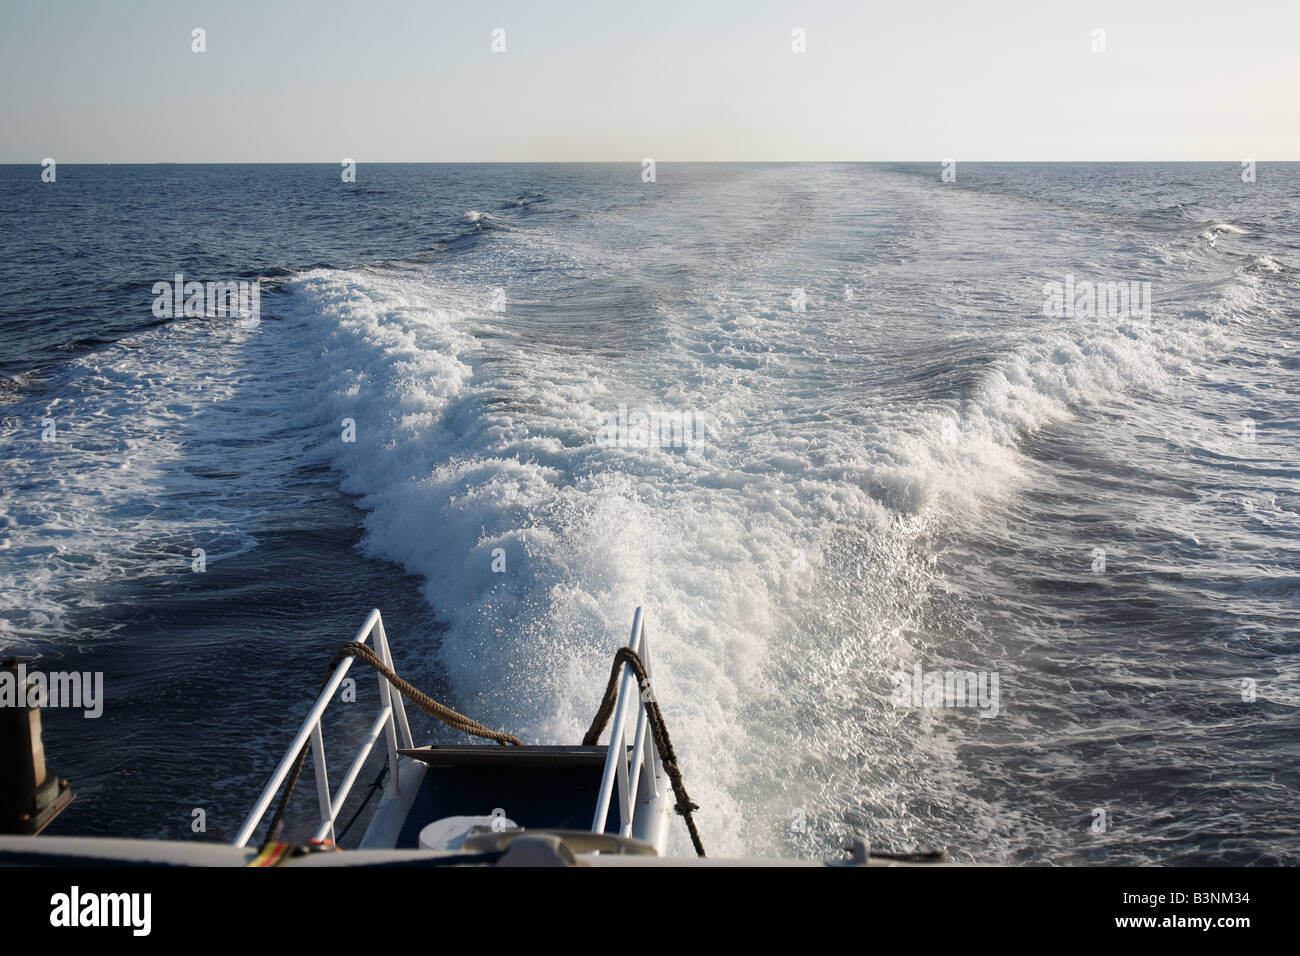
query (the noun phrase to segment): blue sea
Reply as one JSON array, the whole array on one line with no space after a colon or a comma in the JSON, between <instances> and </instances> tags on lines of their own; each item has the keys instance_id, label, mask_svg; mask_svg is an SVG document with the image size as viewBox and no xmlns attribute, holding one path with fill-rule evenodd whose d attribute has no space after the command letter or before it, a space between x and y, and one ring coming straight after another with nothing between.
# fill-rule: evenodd
<instances>
[{"instance_id":1,"label":"blue sea","mask_svg":"<svg viewBox=\"0 0 1300 956\"><path fill-rule=\"evenodd\" d=\"M591 718L636 606L645 607L655 685L711 855L834 857L860 831L879 849L946 848L954 860L1030 864L1300 864L1300 164L1259 164L1254 183L1234 164L959 164L951 183L931 164L660 164L648 183L639 165L361 165L352 184L332 165L60 165L51 184L36 166L0 166L0 594L0 651L40 668L104 673L104 714L45 710L46 759L80 794L48 832L229 841L302 720L331 657L374 606L382 610L400 672L452 707L534 743L577 743ZM175 280L259 283L261 320L158 314L156 286ZM338 774L374 713L375 683L364 675L357 705L340 705L330 763ZM982 702L928 698L912 674L978 674ZM309 779L294 804L299 828L316 812Z\"/></svg>"}]
</instances>

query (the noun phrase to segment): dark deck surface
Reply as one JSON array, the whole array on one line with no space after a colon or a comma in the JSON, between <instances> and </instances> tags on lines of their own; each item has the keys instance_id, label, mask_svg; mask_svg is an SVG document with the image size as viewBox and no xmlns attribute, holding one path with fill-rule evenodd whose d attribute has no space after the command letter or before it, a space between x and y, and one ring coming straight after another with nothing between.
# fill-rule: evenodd
<instances>
[{"instance_id":1,"label":"dark deck surface","mask_svg":"<svg viewBox=\"0 0 1300 956\"><path fill-rule=\"evenodd\" d=\"M494 744L432 747L400 752L430 765L397 840L397 848L416 848L421 829L438 818L461 815L487 816L500 807L508 818L524 828L590 829L608 748L604 747L502 747ZM617 796L613 798L605 832L618 831Z\"/></svg>"}]
</instances>

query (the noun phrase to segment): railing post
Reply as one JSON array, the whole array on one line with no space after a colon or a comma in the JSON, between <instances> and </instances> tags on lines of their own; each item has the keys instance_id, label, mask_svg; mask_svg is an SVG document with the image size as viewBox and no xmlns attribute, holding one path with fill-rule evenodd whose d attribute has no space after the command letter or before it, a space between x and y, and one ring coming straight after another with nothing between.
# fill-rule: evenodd
<instances>
[{"instance_id":1,"label":"railing post","mask_svg":"<svg viewBox=\"0 0 1300 956\"><path fill-rule=\"evenodd\" d=\"M627 757L624 732L626 704L634 686L635 678L629 665L624 664L614 712L608 751L592 827L593 832L600 833L604 831L616 778L621 785L626 786L626 767ZM635 613L629 645L636 651L640 646L642 609L638 607ZM620 821L620 830L626 819L626 805L624 814ZM620 801L624 796L624 790L620 789ZM620 763L622 767L621 775L619 769Z\"/></svg>"},{"instance_id":2,"label":"railing post","mask_svg":"<svg viewBox=\"0 0 1300 956\"><path fill-rule=\"evenodd\" d=\"M390 716L389 712L381 709L372 723L367 735L355 755L352 764L334 795L331 807L331 814L337 814L342 810L356 780ZM322 821L312 838L316 840L323 840L328 838L335 821L332 815L328 821Z\"/></svg>"},{"instance_id":3,"label":"railing post","mask_svg":"<svg viewBox=\"0 0 1300 956\"><path fill-rule=\"evenodd\" d=\"M628 763L626 753L626 740L620 728L618 744L618 749L619 758L616 763L620 810L620 831L625 837L630 835L634 809L632 805L629 789ZM615 742L611 740L611 748Z\"/></svg>"},{"instance_id":4,"label":"railing post","mask_svg":"<svg viewBox=\"0 0 1300 956\"><path fill-rule=\"evenodd\" d=\"M311 737L311 747L322 823L332 820L334 815L332 805L325 759L323 739L320 720L318 717L313 726ZM332 823L325 838L332 842L335 838Z\"/></svg>"},{"instance_id":5,"label":"railing post","mask_svg":"<svg viewBox=\"0 0 1300 956\"><path fill-rule=\"evenodd\" d=\"M414 749L414 743L404 706L403 696L399 693L393 695L393 700L396 723L403 746L407 749ZM380 615L376 620L377 636L381 658L386 666L392 671L396 672L382 619Z\"/></svg>"},{"instance_id":6,"label":"railing post","mask_svg":"<svg viewBox=\"0 0 1300 956\"><path fill-rule=\"evenodd\" d=\"M381 703L381 708L389 710L389 716L385 723L385 730L389 761L389 777L384 791L388 797L396 797L400 792L400 783L398 777L398 761L399 757L394 723L392 701L394 697L401 697L394 694L386 678L382 675L378 675Z\"/></svg>"},{"instance_id":7,"label":"railing post","mask_svg":"<svg viewBox=\"0 0 1300 956\"><path fill-rule=\"evenodd\" d=\"M639 703L637 723L633 741L633 752L631 766L631 778L629 782L629 791L634 802L642 773L642 766L644 761L647 733L647 700L641 698ZM637 651L645 667L647 678L651 677L651 667L648 649L648 636L643 625L640 637L640 646ZM652 797L657 795L652 773L650 779L650 788ZM630 836L630 821L624 836ZM653 739L649 743L653 749ZM652 694L654 688L650 688Z\"/></svg>"}]
</instances>

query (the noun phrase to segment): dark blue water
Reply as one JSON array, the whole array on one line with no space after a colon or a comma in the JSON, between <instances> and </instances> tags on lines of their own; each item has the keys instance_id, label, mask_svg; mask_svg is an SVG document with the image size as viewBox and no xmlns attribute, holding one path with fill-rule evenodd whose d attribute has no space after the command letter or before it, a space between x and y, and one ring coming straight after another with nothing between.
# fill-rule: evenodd
<instances>
[{"instance_id":1,"label":"dark blue water","mask_svg":"<svg viewBox=\"0 0 1300 956\"><path fill-rule=\"evenodd\" d=\"M61 166L52 185L33 167L0 167L0 220L10 251L0 269L0 590L0 645L49 669L103 670L108 698L102 718L46 711L49 762L81 792L56 832L229 840L284 749L331 656L374 605L382 608L401 671L457 708L536 742L571 742L584 730L636 604L647 608L658 686L709 846L729 853L834 855L854 830L891 849L943 845L960 859L1024 862L1296 863L1300 608L1300 411L1295 388L1300 165L1261 165L1255 184L1224 164L969 164L943 184L934 165L661 165L651 185L636 166L362 166L353 185L332 166ZM178 273L199 281L261 280L261 324L154 316L152 287ZM998 716L969 709L896 706L893 675L919 665L999 674ZM619 408L707 420L700 451L600 439L599 421ZM1069 282L1150 283L1146 314L1051 314L1044 287ZM359 735L376 692L367 678L361 704L339 710L335 731ZM296 820L303 827L315 802L306 784ZM209 832L189 829L200 806Z\"/></svg>"}]
</instances>

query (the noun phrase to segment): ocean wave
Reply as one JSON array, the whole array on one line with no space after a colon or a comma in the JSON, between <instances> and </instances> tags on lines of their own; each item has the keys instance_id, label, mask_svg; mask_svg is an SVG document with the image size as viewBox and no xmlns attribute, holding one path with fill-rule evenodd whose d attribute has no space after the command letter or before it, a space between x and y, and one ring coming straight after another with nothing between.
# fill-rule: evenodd
<instances>
[{"instance_id":1,"label":"ocean wave","mask_svg":"<svg viewBox=\"0 0 1300 956\"><path fill-rule=\"evenodd\" d=\"M1221 234L1234 235L1250 235L1250 230L1231 223L1214 220L1199 223L1191 229L1198 237L1212 239Z\"/></svg>"},{"instance_id":2,"label":"ocean wave","mask_svg":"<svg viewBox=\"0 0 1300 956\"><path fill-rule=\"evenodd\" d=\"M468 210L465 214L465 219L480 229L493 229L508 230L511 226L506 221L490 213L472 210Z\"/></svg>"},{"instance_id":3,"label":"ocean wave","mask_svg":"<svg viewBox=\"0 0 1300 956\"><path fill-rule=\"evenodd\" d=\"M660 448L606 447L597 440L600 414L650 392L620 384L620 363L599 351L535 349L513 339L492 348L476 335L485 306L432 264L425 270L312 273L292 286L295 313L315 345L322 391L312 400L327 427L354 420L356 443L329 442L325 453L365 512L364 551L422 577L425 599L450 625L436 653L463 706L489 723L546 743L580 736L632 606L647 606L656 658L672 676L661 692L691 752L721 845L739 848L747 842L738 795L755 772L736 761L753 731L742 703L771 693L763 673L784 632L808 632L807 609L824 601L847 617L821 623L803 653L829 660L842 653L842 628L867 606L875 639L907 632L932 573L922 542L938 522L951 529L1017 492L1030 467L1020 447L1040 430L1124 399L1138 382L1151 387L1216 347L1215 324L1082 321L1045 330L988 360L960 398L828 411L822 383L798 362L808 347L805 317L785 310L732 309L712 320L691 319L690 336L702 346L677 357L667 372L672 406L708 410L708 443L695 458ZM845 599L843 578L820 574L846 560L849 574L874 580L869 598ZM883 664L885 642L862 652ZM704 774L702 753L722 750Z\"/></svg>"}]
</instances>

